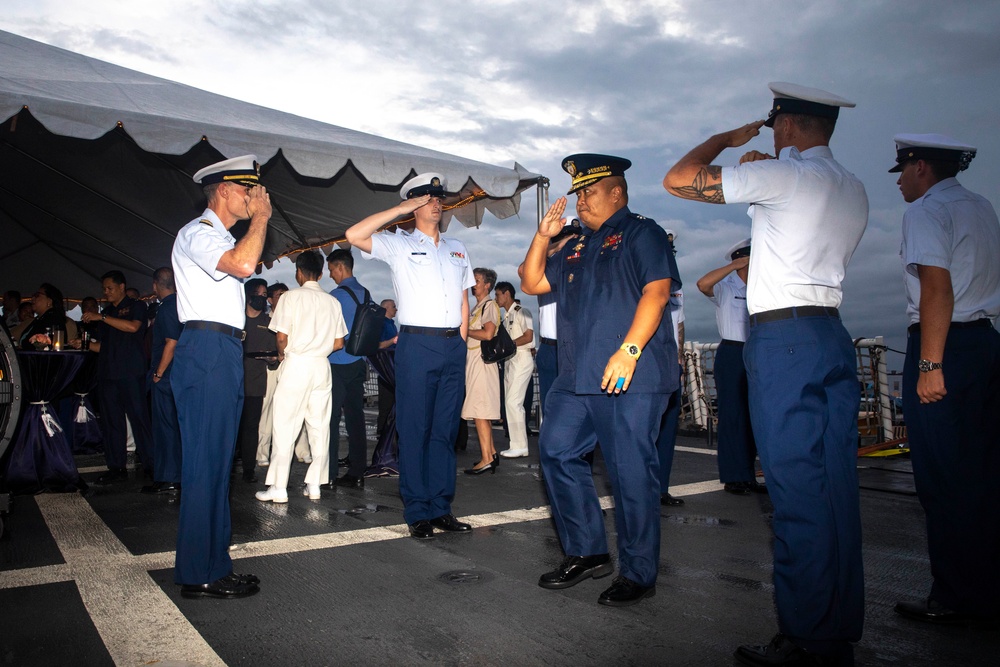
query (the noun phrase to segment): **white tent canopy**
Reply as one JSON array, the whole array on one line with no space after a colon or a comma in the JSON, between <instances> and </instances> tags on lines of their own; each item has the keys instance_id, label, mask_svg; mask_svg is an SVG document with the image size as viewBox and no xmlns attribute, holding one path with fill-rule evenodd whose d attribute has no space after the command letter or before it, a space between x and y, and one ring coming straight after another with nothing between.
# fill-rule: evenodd
<instances>
[{"instance_id":1,"label":"white tent canopy","mask_svg":"<svg viewBox=\"0 0 1000 667\"><path fill-rule=\"evenodd\" d=\"M545 179L516 165L510 170L261 107L141 73L0 31L0 254L0 288L33 292L41 282L52 282L69 295L96 292L98 276L111 269L122 269L131 283L144 289L154 268L167 264L175 232L204 208L204 197L190 176L203 166L224 158L253 153L263 165L262 176L276 206L262 260L267 261L302 248L322 246L343 238L346 228L364 216L397 203L399 186L413 174L430 171L443 174L453 195L445 205L464 204L448 212L467 226L479 226L486 210L501 219L517 213L521 191ZM245 229L238 225L233 232L238 238Z\"/></svg>"}]
</instances>

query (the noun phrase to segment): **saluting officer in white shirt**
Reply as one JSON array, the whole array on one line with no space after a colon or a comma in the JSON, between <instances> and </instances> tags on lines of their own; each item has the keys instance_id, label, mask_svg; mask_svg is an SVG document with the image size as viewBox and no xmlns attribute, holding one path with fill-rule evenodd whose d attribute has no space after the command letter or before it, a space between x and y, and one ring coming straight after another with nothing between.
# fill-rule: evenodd
<instances>
[{"instance_id":1,"label":"saluting officer in white shirt","mask_svg":"<svg viewBox=\"0 0 1000 667\"><path fill-rule=\"evenodd\" d=\"M471 526L455 519L451 506L455 491L456 468L454 447L465 390L466 343L469 321L468 289L476 283L465 245L440 234L446 183L441 174L425 173L408 180L400 190L401 204L366 218L346 231L347 242L363 251L363 257L389 263L398 306L397 316L400 324L395 356L397 425L399 437L400 493L404 503L404 517L415 539L433 539L435 528L451 532L471 532ZM413 216L416 225L411 233L376 232L399 219Z\"/></svg>"},{"instance_id":2,"label":"saluting officer in white shirt","mask_svg":"<svg viewBox=\"0 0 1000 667\"><path fill-rule=\"evenodd\" d=\"M750 265L747 292L751 331L744 351L754 432L774 508L774 579L779 631L767 646L739 646L734 657L746 664L782 664L819 658L845 664L854 659L852 643L859 640L863 630L864 594L858 478L856 469L858 393L854 344L838 316L846 267L867 226L868 202L863 184L835 160L829 146L840 108L856 105L829 92L788 83L771 83L774 98L769 118L711 137L680 160L664 177L664 187L677 197L712 203L751 202L753 261ZM742 157L739 166L725 168L710 164L723 150L744 145L766 125L773 128L776 157L753 150Z\"/></svg>"}]
</instances>

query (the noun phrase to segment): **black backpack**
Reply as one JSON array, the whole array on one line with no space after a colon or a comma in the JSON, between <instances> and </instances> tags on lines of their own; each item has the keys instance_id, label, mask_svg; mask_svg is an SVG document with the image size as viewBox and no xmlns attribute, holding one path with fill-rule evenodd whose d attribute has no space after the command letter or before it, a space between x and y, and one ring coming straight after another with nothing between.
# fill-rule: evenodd
<instances>
[{"instance_id":1,"label":"black backpack","mask_svg":"<svg viewBox=\"0 0 1000 667\"><path fill-rule=\"evenodd\" d=\"M351 297L357 306L349 335L346 340L344 349L348 354L363 357L373 355L378 351L384 326L386 309L372 301L368 289L364 290L364 302L359 302L353 291L345 287L339 287L336 289L344 289Z\"/></svg>"}]
</instances>

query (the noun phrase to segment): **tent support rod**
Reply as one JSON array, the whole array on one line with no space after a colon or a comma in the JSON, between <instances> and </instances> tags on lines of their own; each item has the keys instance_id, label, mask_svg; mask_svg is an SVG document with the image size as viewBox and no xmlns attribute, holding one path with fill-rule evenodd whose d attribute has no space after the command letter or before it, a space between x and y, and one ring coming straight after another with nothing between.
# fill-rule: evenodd
<instances>
[{"instance_id":1,"label":"tent support rod","mask_svg":"<svg viewBox=\"0 0 1000 667\"><path fill-rule=\"evenodd\" d=\"M306 245L306 240L294 224L281 206L272 198L271 204L274 209L278 211L281 216L296 236L299 243Z\"/></svg>"},{"instance_id":2,"label":"tent support rod","mask_svg":"<svg viewBox=\"0 0 1000 667\"><path fill-rule=\"evenodd\" d=\"M97 197L121 210L150 227L162 233L169 238L174 238L175 234L161 227L152 221L127 208L114 200L86 185L74 178L32 155L4 140L4 145L30 160L82 188Z\"/></svg>"},{"instance_id":3,"label":"tent support rod","mask_svg":"<svg viewBox=\"0 0 1000 667\"><path fill-rule=\"evenodd\" d=\"M536 190L536 195L537 221L539 224L547 211L549 206L549 179L543 177L538 180Z\"/></svg>"},{"instance_id":4,"label":"tent support rod","mask_svg":"<svg viewBox=\"0 0 1000 667\"><path fill-rule=\"evenodd\" d=\"M128 259L132 262L151 271L155 268L128 254L79 227L74 225L32 202L25 199L19 195L0 185L0 191L1 191L20 201L25 203L41 212L53 220L111 250L115 253ZM18 221L17 224L30 233L30 228L26 227ZM8 213L10 212L4 211L12 220L17 220Z\"/></svg>"}]
</instances>

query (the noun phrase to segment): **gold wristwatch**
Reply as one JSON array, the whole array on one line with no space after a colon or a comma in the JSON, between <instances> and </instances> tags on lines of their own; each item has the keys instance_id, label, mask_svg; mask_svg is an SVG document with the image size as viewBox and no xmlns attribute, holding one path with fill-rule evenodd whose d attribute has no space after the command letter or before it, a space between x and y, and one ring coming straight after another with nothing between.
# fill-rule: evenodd
<instances>
[{"instance_id":1,"label":"gold wristwatch","mask_svg":"<svg viewBox=\"0 0 1000 667\"><path fill-rule=\"evenodd\" d=\"M641 350L639 346L635 344L631 343L625 343L621 345L620 349L625 351L628 356L634 359L638 359L641 354Z\"/></svg>"}]
</instances>

